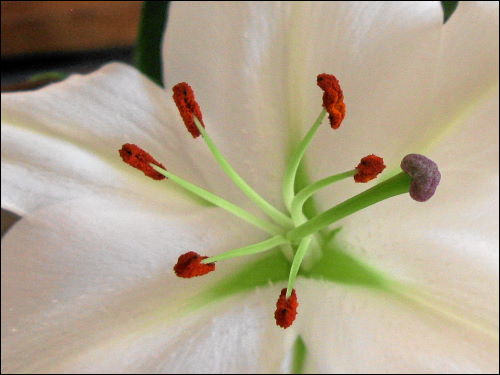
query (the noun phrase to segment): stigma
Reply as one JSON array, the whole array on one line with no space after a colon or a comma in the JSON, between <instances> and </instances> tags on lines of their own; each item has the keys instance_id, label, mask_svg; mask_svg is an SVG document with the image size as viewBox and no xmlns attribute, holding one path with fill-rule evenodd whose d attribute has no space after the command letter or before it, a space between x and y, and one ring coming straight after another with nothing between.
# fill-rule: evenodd
<instances>
[{"instance_id":1,"label":"stigma","mask_svg":"<svg viewBox=\"0 0 500 375\"><path fill-rule=\"evenodd\" d=\"M430 199L434 194L441 179L441 175L435 162L423 155L417 154L409 154L403 158L400 165L402 170L408 174L412 179L409 192L411 197L418 202L424 202Z\"/></svg>"}]
</instances>

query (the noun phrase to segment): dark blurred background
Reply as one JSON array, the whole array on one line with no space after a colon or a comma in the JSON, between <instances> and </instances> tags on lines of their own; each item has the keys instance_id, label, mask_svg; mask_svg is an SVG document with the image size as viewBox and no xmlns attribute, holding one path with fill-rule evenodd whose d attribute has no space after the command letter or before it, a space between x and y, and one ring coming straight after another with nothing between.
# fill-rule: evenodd
<instances>
[{"instance_id":1,"label":"dark blurred background","mask_svg":"<svg viewBox=\"0 0 500 375\"><path fill-rule=\"evenodd\" d=\"M139 23L142 1L1 1L1 82L2 92L11 91L34 90L59 79L66 74L75 73L88 73L111 61L133 62L133 50ZM2 236L19 217L2 209L1 218L1 230ZM39 76L43 73L62 73Z\"/></svg>"}]
</instances>

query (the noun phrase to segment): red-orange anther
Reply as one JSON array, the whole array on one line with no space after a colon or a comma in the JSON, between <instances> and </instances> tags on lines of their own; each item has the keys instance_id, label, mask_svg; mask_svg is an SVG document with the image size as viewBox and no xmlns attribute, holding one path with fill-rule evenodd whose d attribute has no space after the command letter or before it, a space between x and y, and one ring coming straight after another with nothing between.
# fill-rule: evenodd
<instances>
[{"instance_id":1,"label":"red-orange anther","mask_svg":"<svg viewBox=\"0 0 500 375\"><path fill-rule=\"evenodd\" d=\"M152 178L156 180L161 180L166 178L164 176L153 169L149 164L151 163L156 165L164 169L166 169L162 164L157 161L148 153L136 145L127 143L123 145L119 152L120 155L123 161L131 166L140 170L147 176Z\"/></svg>"},{"instance_id":2,"label":"red-orange anther","mask_svg":"<svg viewBox=\"0 0 500 375\"><path fill-rule=\"evenodd\" d=\"M383 158L377 156L373 154L367 156L362 158L360 162L356 168L358 172L354 175L354 179L356 182L363 183L367 182L375 178L384 170L386 166L384 165Z\"/></svg>"},{"instance_id":3,"label":"red-orange anther","mask_svg":"<svg viewBox=\"0 0 500 375\"><path fill-rule=\"evenodd\" d=\"M339 82L335 76L324 73L317 76L317 85L324 91L323 98L323 106L328 113L331 126L334 129L338 129L344 118L346 113L345 105L343 101L344 97Z\"/></svg>"},{"instance_id":4,"label":"red-orange anther","mask_svg":"<svg viewBox=\"0 0 500 375\"><path fill-rule=\"evenodd\" d=\"M202 264L201 261L209 257L206 256L202 256L195 252L191 251L179 256L179 257L174 269L175 272L178 277L186 278L190 278L204 275L215 270L215 263Z\"/></svg>"},{"instance_id":5,"label":"red-orange anther","mask_svg":"<svg viewBox=\"0 0 500 375\"><path fill-rule=\"evenodd\" d=\"M194 92L190 85L185 82L177 83L173 88L173 98L175 102L186 127L193 137L195 138L201 135L194 121L193 116L196 116L204 128L205 126L202 119L202 115L200 107L196 101L195 98Z\"/></svg>"},{"instance_id":6,"label":"red-orange anther","mask_svg":"<svg viewBox=\"0 0 500 375\"><path fill-rule=\"evenodd\" d=\"M286 288L283 288L276 304L276 310L274 315L277 325L285 329L292 325L296 317L298 304L297 297L294 288L288 300L286 297Z\"/></svg>"}]
</instances>

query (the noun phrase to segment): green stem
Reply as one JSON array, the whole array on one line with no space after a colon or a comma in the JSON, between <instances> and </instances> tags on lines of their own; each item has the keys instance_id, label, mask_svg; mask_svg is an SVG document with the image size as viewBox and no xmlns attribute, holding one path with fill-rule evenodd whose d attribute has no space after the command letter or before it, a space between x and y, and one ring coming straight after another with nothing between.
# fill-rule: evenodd
<instances>
[{"instance_id":1,"label":"green stem","mask_svg":"<svg viewBox=\"0 0 500 375\"><path fill-rule=\"evenodd\" d=\"M288 243L288 241L282 235L277 235L261 242L236 249L228 251L218 255L204 259L201 263L211 263L236 257L254 254L266 251L283 244Z\"/></svg>"},{"instance_id":2,"label":"green stem","mask_svg":"<svg viewBox=\"0 0 500 375\"><path fill-rule=\"evenodd\" d=\"M304 341L300 335L296 339L293 346L292 371L292 374L301 374L304 372L305 364L307 356L307 348Z\"/></svg>"},{"instance_id":3,"label":"green stem","mask_svg":"<svg viewBox=\"0 0 500 375\"><path fill-rule=\"evenodd\" d=\"M307 236L302 239L295 255L290 269L288 283L287 287L286 298L289 298L291 294L294 287L299 268L312 240L313 236Z\"/></svg>"},{"instance_id":4,"label":"green stem","mask_svg":"<svg viewBox=\"0 0 500 375\"><path fill-rule=\"evenodd\" d=\"M286 206L289 211L291 210L291 206L295 193L295 179L298 168L307 148L316 132L326 115L326 110L323 109L306 135L299 144L297 149L293 153L285 172L283 183L283 198Z\"/></svg>"},{"instance_id":5,"label":"green stem","mask_svg":"<svg viewBox=\"0 0 500 375\"><path fill-rule=\"evenodd\" d=\"M209 202L222 208L253 225L271 234L276 235L282 233L281 228L274 224L261 219L255 216L238 206L222 198L175 175L151 163L150 166L163 175L190 192L195 194Z\"/></svg>"},{"instance_id":6,"label":"green stem","mask_svg":"<svg viewBox=\"0 0 500 375\"><path fill-rule=\"evenodd\" d=\"M350 177L357 173L356 169L349 171L327 177L321 180L315 182L307 186L300 191L294 198L291 205L291 211L292 217L295 221L301 216L304 203L316 192L321 189L343 179Z\"/></svg>"},{"instance_id":7,"label":"green stem","mask_svg":"<svg viewBox=\"0 0 500 375\"><path fill-rule=\"evenodd\" d=\"M261 208L264 212L267 215L280 225L287 228L291 228L293 226L293 222L288 216L281 212L268 202L251 187L234 169L227 160L221 153L198 119L194 115L194 121L208 147L219 164L224 171L237 187L239 187L244 194Z\"/></svg>"},{"instance_id":8,"label":"green stem","mask_svg":"<svg viewBox=\"0 0 500 375\"><path fill-rule=\"evenodd\" d=\"M333 207L321 214L311 219L305 223L288 232L287 237L292 242L296 241L304 237L314 233L339 220L351 214L383 200L398 195L403 194L408 192L410 187L411 179L406 173L402 172L345 201Z\"/></svg>"}]
</instances>

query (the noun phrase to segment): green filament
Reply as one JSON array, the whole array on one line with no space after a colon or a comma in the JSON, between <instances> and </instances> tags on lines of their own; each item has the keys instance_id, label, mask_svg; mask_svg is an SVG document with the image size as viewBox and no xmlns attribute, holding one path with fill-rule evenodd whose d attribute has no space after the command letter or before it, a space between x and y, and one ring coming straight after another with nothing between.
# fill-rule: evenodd
<instances>
[{"instance_id":1,"label":"green filament","mask_svg":"<svg viewBox=\"0 0 500 375\"><path fill-rule=\"evenodd\" d=\"M290 269L288 283L287 287L286 298L289 298L293 290L298 272L303 259L308 249L313 237L311 236L307 236L302 239L295 255Z\"/></svg>"},{"instance_id":2,"label":"green filament","mask_svg":"<svg viewBox=\"0 0 500 375\"><path fill-rule=\"evenodd\" d=\"M297 171L304 154L312 139L325 117L327 112L323 109L310 129L298 146L298 147L293 154L287 166L283 182L283 198L286 206L289 211L291 210L291 206L295 193L294 187Z\"/></svg>"},{"instance_id":3,"label":"green filament","mask_svg":"<svg viewBox=\"0 0 500 375\"><path fill-rule=\"evenodd\" d=\"M275 223L268 222L255 216L243 209L155 165L150 164L155 170L194 194L228 211L259 228L264 230L274 236L263 241L232 250L205 259L201 262L206 264L267 251L283 245L296 248L289 271L286 298L290 297L296 282L297 276L309 248L319 240L313 235L324 229L329 225L351 214L387 198L408 192L410 187L411 179L405 172L390 178L310 219L305 216L303 212L304 204L319 190L339 181L353 176L357 173L356 169L333 175L308 185L295 194L295 186L298 170L305 153L327 112L323 109L292 155L287 165L283 182L282 192L286 207L291 214L291 218L274 207L255 191L235 170L219 150L199 120L193 115L194 121L209 149L220 166L237 187L269 216Z\"/></svg>"},{"instance_id":4,"label":"green filament","mask_svg":"<svg viewBox=\"0 0 500 375\"><path fill-rule=\"evenodd\" d=\"M284 244L289 242L283 236L277 235L261 242L254 244L245 246L237 249L231 250L221 254L211 257L204 259L201 263L205 264L228 259L236 257L254 254L270 250L277 246Z\"/></svg>"},{"instance_id":5,"label":"green filament","mask_svg":"<svg viewBox=\"0 0 500 375\"><path fill-rule=\"evenodd\" d=\"M408 193L411 181L411 177L405 173L402 172L347 200L333 207L321 214L311 219L305 223L288 232L287 237L291 242L296 241L304 237L317 232L323 228L351 214L388 198L401 194Z\"/></svg>"},{"instance_id":6,"label":"green filament","mask_svg":"<svg viewBox=\"0 0 500 375\"><path fill-rule=\"evenodd\" d=\"M260 207L264 212L267 215L280 225L287 228L291 228L293 224L292 220L269 203L250 186L234 169L227 160L221 153L196 116L192 116L196 125L207 145L220 166L237 187L238 186L244 194Z\"/></svg>"},{"instance_id":7,"label":"green filament","mask_svg":"<svg viewBox=\"0 0 500 375\"><path fill-rule=\"evenodd\" d=\"M292 202L291 209L292 217L296 225L304 223L308 220L303 213L303 205L314 193L323 188L343 179L353 176L358 170L352 170L346 172L327 177L309 185L302 189L294 198ZM290 270L287 288L286 299L290 296L294 287L297 275L305 255L313 239L313 236L309 236L302 238L292 262Z\"/></svg>"},{"instance_id":8,"label":"green filament","mask_svg":"<svg viewBox=\"0 0 500 375\"><path fill-rule=\"evenodd\" d=\"M175 175L154 164L150 164L151 167L160 173L185 189L209 202L222 208L253 225L271 234L276 235L282 233L282 229L276 225L259 218L238 206L222 198Z\"/></svg>"},{"instance_id":9,"label":"green filament","mask_svg":"<svg viewBox=\"0 0 500 375\"><path fill-rule=\"evenodd\" d=\"M323 179L315 182L307 186L300 191L294 198L291 205L291 210L292 218L295 220L301 216L303 207L305 202L315 193L319 190L323 188L341 180L352 176L356 174L358 170L354 169L346 172L330 176Z\"/></svg>"}]
</instances>

